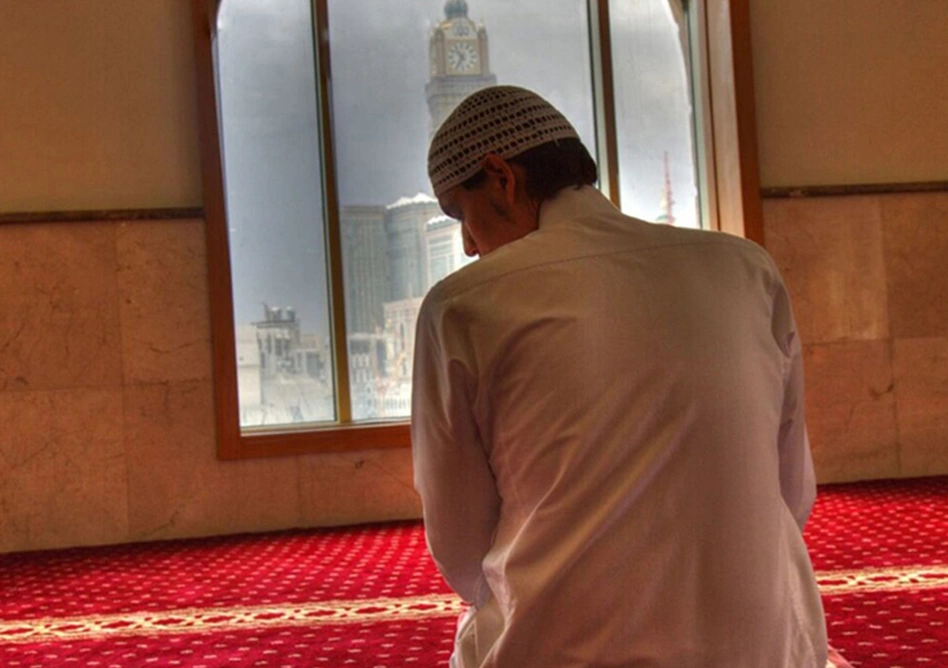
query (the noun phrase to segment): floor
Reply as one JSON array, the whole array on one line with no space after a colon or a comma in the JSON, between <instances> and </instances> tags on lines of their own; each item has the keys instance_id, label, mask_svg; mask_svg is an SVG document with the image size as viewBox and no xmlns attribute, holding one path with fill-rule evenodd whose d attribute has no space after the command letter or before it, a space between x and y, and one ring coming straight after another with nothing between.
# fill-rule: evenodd
<instances>
[{"instance_id":1,"label":"floor","mask_svg":"<svg viewBox=\"0 0 948 668\"><path fill-rule=\"evenodd\" d=\"M12 668L50 667L107 668L146 666L296 668L318 666L446 666L460 601L446 588L426 552L423 533L417 522L328 530L314 530L0 556L0 665ZM823 595L830 641L857 668L948 667L948 477L822 487L806 536Z\"/></svg>"}]
</instances>

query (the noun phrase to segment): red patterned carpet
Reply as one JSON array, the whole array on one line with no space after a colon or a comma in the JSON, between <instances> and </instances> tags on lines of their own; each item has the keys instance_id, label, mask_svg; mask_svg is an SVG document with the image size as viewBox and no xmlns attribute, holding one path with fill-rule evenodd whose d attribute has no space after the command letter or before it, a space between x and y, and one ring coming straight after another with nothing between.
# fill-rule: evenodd
<instances>
[{"instance_id":1,"label":"red patterned carpet","mask_svg":"<svg viewBox=\"0 0 948 668\"><path fill-rule=\"evenodd\" d=\"M251 666L265 668L416 666L446 666L460 604L443 583L426 553L422 531L417 522L329 531L310 531L0 556L0 665L5 668L62 667L86 668ZM948 667L948 478L823 487L806 535L824 596L830 640L856 668Z\"/></svg>"},{"instance_id":2,"label":"red patterned carpet","mask_svg":"<svg viewBox=\"0 0 948 668\"><path fill-rule=\"evenodd\" d=\"M816 508L805 535L822 590L830 640L854 666L866 668L906 668L911 667L948 668L948 478L907 480L821 487Z\"/></svg>"}]
</instances>

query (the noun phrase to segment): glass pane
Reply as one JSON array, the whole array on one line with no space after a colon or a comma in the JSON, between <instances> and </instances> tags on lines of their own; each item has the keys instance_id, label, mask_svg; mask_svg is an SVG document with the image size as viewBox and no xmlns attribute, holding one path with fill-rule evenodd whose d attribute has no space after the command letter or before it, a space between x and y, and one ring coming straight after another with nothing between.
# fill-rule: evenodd
<instances>
[{"instance_id":1,"label":"glass pane","mask_svg":"<svg viewBox=\"0 0 948 668\"><path fill-rule=\"evenodd\" d=\"M620 181L620 196L623 212L641 219L689 227L699 227L693 124L693 109L690 86L687 24L681 0L610 0L610 14Z\"/></svg>"},{"instance_id":2,"label":"glass pane","mask_svg":"<svg viewBox=\"0 0 948 668\"><path fill-rule=\"evenodd\" d=\"M224 0L219 13L216 47L220 120L236 330L240 427L272 427L335 420L327 283L312 17L309 0Z\"/></svg>"},{"instance_id":3,"label":"glass pane","mask_svg":"<svg viewBox=\"0 0 948 668\"><path fill-rule=\"evenodd\" d=\"M522 85L541 93L568 116L590 149L595 148L587 12L584 0L447 0L329 0L335 143L340 196L352 403L354 419L396 418L409 416L411 362L415 321L422 297L431 285L470 260L464 256L458 223L443 216L431 193L426 173L426 156L430 135L463 97L493 83Z\"/></svg>"}]
</instances>

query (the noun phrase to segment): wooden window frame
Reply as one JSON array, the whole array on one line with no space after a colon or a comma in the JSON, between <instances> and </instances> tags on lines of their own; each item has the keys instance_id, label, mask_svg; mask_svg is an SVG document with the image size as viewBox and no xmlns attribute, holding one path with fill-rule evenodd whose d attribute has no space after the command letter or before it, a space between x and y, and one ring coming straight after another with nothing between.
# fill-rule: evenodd
<instances>
[{"instance_id":1,"label":"wooden window frame","mask_svg":"<svg viewBox=\"0 0 948 668\"><path fill-rule=\"evenodd\" d=\"M226 460L373 449L410 447L408 422L334 423L324 426L289 427L264 433L240 432L231 268L227 232L213 53L213 32L220 0L192 0L197 72L197 89L209 284L218 458ZM691 0L689 10L692 32L695 106L698 114L701 209L711 228L763 242L751 58L749 0ZM593 50L598 151L604 192L617 204L619 184L612 82L608 0L590 1L590 30L598 33L599 48ZM344 311L338 209L334 187L326 188L328 258L330 266L336 382L334 391L348 395L348 375ZM315 31L319 61L320 111L323 119L330 119L328 30ZM331 123L321 122L327 183L334 184ZM312 0L318 25L327 25L329 0ZM348 414L348 397L343 412Z\"/></svg>"}]
</instances>

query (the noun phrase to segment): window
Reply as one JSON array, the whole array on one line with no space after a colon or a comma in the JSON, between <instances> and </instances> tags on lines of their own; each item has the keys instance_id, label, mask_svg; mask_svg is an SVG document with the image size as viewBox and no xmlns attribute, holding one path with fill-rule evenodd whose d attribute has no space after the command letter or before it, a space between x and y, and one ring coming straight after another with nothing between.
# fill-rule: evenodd
<instances>
[{"instance_id":1,"label":"window","mask_svg":"<svg viewBox=\"0 0 948 668\"><path fill-rule=\"evenodd\" d=\"M691 42L688 36L687 16L681 3L656 0L633 2L610 0L610 17L620 201L625 212L641 219L688 227L700 227L694 141L694 119L691 89L690 64Z\"/></svg>"},{"instance_id":2,"label":"window","mask_svg":"<svg viewBox=\"0 0 948 668\"><path fill-rule=\"evenodd\" d=\"M241 366L238 382L240 425L245 429L307 423L324 423L336 420L329 331L330 313L326 263L325 222L312 22L309 0L282 1L273 4L242 0L223 0L217 16L216 61L218 106L224 173L224 193L227 216L234 317L239 334L237 356ZM326 361L315 365L325 372L313 374L297 359L308 357ZM255 345L260 355L249 354Z\"/></svg>"},{"instance_id":3,"label":"window","mask_svg":"<svg viewBox=\"0 0 948 668\"><path fill-rule=\"evenodd\" d=\"M746 20L746 8L735 1L707 0L687 9L681 0L561 0L446 0L193 0L197 25L203 144L220 453L225 457L406 445L414 326L421 300L431 285L467 263L457 222L443 215L430 193L424 161L431 133L465 95L496 82L523 85L542 94L566 114L599 161L602 189L629 214L661 224L716 227L721 203L732 202L714 187L722 178L713 145L718 137L710 92L715 80L711 30L727 35L727 68L736 47L731 26ZM726 68L721 77L734 109L735 80ZM728 10L708 11L707 2ZM731 129L734 145L741 131Z\"/></svg>"}]
</instances>

